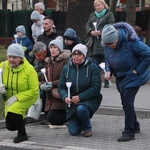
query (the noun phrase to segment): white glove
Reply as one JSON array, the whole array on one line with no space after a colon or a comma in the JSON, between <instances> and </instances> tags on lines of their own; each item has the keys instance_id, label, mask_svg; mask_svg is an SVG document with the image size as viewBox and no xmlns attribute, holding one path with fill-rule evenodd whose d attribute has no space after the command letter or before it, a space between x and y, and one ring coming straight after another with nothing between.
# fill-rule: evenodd
<instances>
[{"instance_id":1,"label":"white glove","mask_svg":"<svg viewBox=\"0 0 150 150\"><path fill-rule=\"evenodd\" d=\"M7 92L4 85L2 85L4 84L0 85L0 94L3 94Z\"/></svg>"},{"instance_id":2,"label":"white glove","mask_svg":"<svg viewBox=\"0 0 150 150\"><path fill-rule=\"evenodd\" d=\"M13 103L17 101L17 97L15 96L13 96L9 98L6 102L7 106L11 106Z\"/></svg>"}]
</instances>

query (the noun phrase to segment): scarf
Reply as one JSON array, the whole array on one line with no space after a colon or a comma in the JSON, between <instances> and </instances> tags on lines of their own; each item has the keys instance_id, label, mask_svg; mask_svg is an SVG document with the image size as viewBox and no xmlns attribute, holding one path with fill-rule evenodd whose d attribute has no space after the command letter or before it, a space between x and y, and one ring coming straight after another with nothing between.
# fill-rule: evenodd
<instances>
[{"instance_id":1,"label":"scarf","mask_svg":"<svg viewBox=\"0 0 150 150\"><path fill-rule=\"evenodd\" d=\"M97 12L95 9L95 12L94 12L97 17L100 18L106 13L106 9L104 9L100 12Z\"/></svg>"}]
</instances>

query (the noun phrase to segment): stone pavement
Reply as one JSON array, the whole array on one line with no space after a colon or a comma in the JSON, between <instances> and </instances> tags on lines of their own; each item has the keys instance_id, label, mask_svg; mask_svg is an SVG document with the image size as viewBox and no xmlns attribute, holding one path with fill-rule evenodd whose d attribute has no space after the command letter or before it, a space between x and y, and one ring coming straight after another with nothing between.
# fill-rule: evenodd
<instances>
[{"instance_id":1,"label":"stone pavement","mask_svg":"<svg viewBox=\"0 0 150 150\"><path fill-rule=\"evenodd\" d=\"M122 107L120 103L119 95L116 89L114 84L113 84L107 89L102 88L102 93L104 97L100 108L97 112L92 119L92 126L93 134L91 138L86 138L81 135L77 136L70 136L68 132L67 133L67 128L57 129L53 129L49 128L46 124L45 126L41 125L40 122L36 122L27 124L26 127L29 138L29 140L18 144L15 144L12 142L17 133L9 131L5 128L0 129L0 150L33 150L31 149L38 150L121 150L119 149L126 150L150 150L150 101L149 103L150 95L150 85L146 85L141 88L136 98L135 105L138 115L138 119L140 123L141 127L141 133L136 134L136 139L132 141L120 143L121 142L117 142L118 136L119 138L123 129L124 121L124 117L122 111Z\"/></svg>"}]
</instances>

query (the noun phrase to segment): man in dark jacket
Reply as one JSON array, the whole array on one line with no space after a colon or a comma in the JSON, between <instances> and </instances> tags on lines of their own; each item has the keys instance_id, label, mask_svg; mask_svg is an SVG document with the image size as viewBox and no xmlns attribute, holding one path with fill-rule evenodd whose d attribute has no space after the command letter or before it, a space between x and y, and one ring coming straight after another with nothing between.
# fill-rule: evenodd
<instances>
[{"instance_id":1,"label":"man in dark jacket","mask_svg":"<svg viewBox=\"0 0 150 150\"><path fill-rule=\"evenodd\" d=\"M44 33L38 36L37 41L38 41L42 42L48 46L50 42L51 41L55 39L58 35L59 34L55 31L57 30L54 30L53 25L54 25L53 21L50 17L46 16L43 20L43 25Z\"/></svg>"},{"instance_id":2,"label":"man in dark jacket","mask_svg":"<svg viewBox=\"0 0 150 150\"><path fill-rule=\"evenodd\" d=\"M116 78L116 85L118 90L120 94L124 112L125 114L125 125L123 133L122 131L122 135L118 140L119 142L123 142L135 139L135 133L139 133L140 132L140 128L139 123L137 120L136 114L134 108L134 103L135 97L141 85L143 85L147 83L149 79L149 72L148 68L150 64L150 48L144 43L139 40L135 32L132 27L129 24L121 22L113 25L107 25L103 28L102 33L102 44L104 45L104 49L106 60L106 69L107 73L106 75L106 79L110 79L111 74L113 73Z\"/></svg>"}]
</instances>

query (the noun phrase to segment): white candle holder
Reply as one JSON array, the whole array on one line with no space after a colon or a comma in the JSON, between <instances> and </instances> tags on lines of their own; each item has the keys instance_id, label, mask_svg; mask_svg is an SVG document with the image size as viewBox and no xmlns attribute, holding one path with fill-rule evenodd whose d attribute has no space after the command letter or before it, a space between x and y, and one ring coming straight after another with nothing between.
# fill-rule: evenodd
<instances>
[{"instance_id":1,"label":"white candle holder","mask_svg":"<svg viewBox=\"0 0 150 150\"><path fill-rule=\"evenodd\" d=\"M3 70L4 69L0 68L0 93L2 94L6 93L6 90L4 84L2 82L2 74Z\"/></svg>"},{"instance_id":2,"label":"white candle holder","mask_svg":"<svg viewBox=\"0 0 150 150\"><path fill-rule=\"evenodd\" d=\"M14 34L14 36L16 44L17 44L17 34Z\"/></svg>"},{"instance_id":3,"label":"white candle holder","mask_svg":"<svg viewBox=\"0 0 150 150\"><path fill-rule=\"evenodd\" d=\"M46 69L44 68L42 68L41 71L43 74L46 82L48 82L48 80L46 74Z\"/></svg>"},{"instance_id":4,"label":"white candle holder","mask_svg":"<svg viewBox=\"0 0 150 150\"><path fill-rule=\"evenodd\" d=\"M101 67L101 70L102 68L106 76L107 73L105 67L105 63L103 62L98 65ZM110 79L109 81L108 79L109 83L110 85L111 83Z\"/></svg>"},{"instance_id":5,"label":"white candle holder","mask_svg":"<svg viewBox=\"0 0 150 150\"><path fill-rule=\"evenodd\" d=\"M66 82L66 85L68 89L68 96L70 102L71 97L70 96L70 90L72 83L73 82ZM71 106L69 102L68 106L69 108Z\"/></svg>"},{"instance_id":6,"label":"white candle holder","mask_svg":"<svg viewBox=\"0 0 150 150\"><path fill-rule=\"evenodd\" d=\"M93 25L95 29L96 32L97 30L97 22L93 22ZM99 39L98 35L97 38L98 39Z\"/></svg>"}]
</instances>

